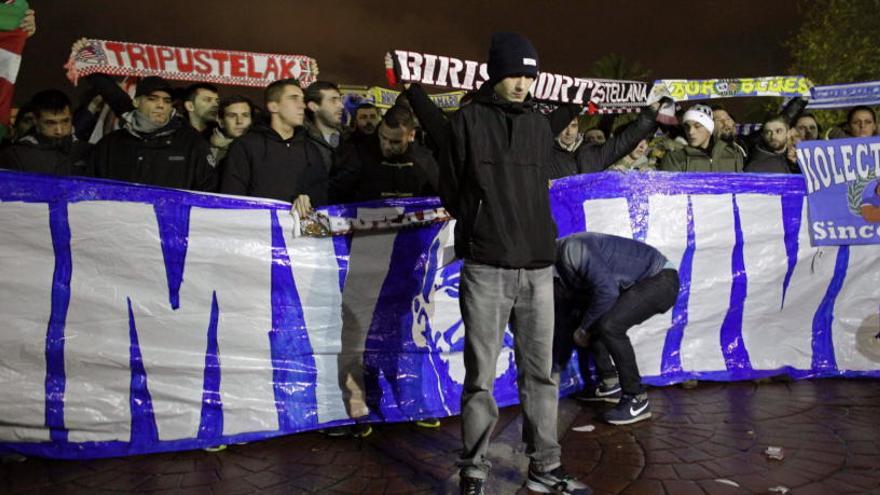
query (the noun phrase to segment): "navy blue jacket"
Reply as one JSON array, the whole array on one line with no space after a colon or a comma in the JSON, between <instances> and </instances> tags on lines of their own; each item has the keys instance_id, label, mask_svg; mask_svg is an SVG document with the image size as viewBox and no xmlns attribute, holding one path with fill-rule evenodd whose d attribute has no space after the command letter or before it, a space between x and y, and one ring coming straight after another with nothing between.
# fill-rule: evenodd
<instances>
[{"instance_id":1,"label":"navy blue jacket","mask_svg":"<svg viewBox=\"0 0 880 495\"><path fill-rule=\"evenodd\" d=\"M610 235L585 232L568 236L557 240L557 251L556 270L563 285L567 291L580 295L589 294L589 305L580 324L580 328L586 329L610 310L622 292L642 280L655 275L660 272L667 263L667 259L656 249L644 243L626 238Z\"/></svg>"}]
</instances>

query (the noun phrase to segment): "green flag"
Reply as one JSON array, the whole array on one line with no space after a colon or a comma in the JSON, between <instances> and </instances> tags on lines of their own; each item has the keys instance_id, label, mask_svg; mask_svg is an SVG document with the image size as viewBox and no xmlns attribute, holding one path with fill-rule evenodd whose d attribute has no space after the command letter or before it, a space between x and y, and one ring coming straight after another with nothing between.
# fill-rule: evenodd
<instances>
[{"instance_id":1,"label":"green flag","mask_svg":"<svg viewBox=\"0 0 880 495\"><path fill-rule=\"evenodd\" d=\"M29 9L29 5L27 0L16 0L10 4L0 4L0 31L10 31L19 27L24 16L25 11Z\"/></svg>"}]
</instances>

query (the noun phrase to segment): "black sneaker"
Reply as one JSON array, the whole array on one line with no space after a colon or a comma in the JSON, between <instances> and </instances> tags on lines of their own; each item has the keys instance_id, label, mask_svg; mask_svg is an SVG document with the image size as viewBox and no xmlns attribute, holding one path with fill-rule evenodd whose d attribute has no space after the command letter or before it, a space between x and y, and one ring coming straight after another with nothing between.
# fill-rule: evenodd
<instances>
[{"instance_id":1,"label":"black sneaker","mask_svg":"<svg viewBox=\"0 0 880 495\"><path fill-rule=\"evenodd\" d=\"M328 437L335 438L340 438L344 437L349 436L350 432L350 426L336 426L334 427L326 428L318 430L321 433Z\"/></svg>"},{"instance_id":2,"label":"black sneaker","mask_svg":"<svg viewBox=\"0 0 880 495\"><path fill-rule=\"evenodd\" d=\"M353 425L332 427L319 430L320 433L332 438L343 438L347 437L360 438L364 438L372 434L373 430L369 424L355 424Z\"/></svg>"},{"instance_id":3,"label":"black sneaker","mask_svg":"<svg viewBox=\"0 0 880 495\"><path fill-rule=\"evenodd\" d=\"M537 472L530 467L526 483L526 487L533 492L542 493L549 493L561 495L588 495L592 494L592 490L585 484L579 481L565 472L561 466L551 471L545 472Z\"/></svg>"},{"instance_id":4,"label":"black sneaker","mask_svg":"<svg viewBox=\"0 0 880 495\"><path fill-rule=\"evenodd\" d=\"M426 418L415 421L415 425L424 428L435 429L440 427L442 422L437 418Z\"/></svg>"},{"instance_id":5,"label":"black sneaker","mask_svg":"<svg viewBox=\"0 0 880 495\"><path fill-rule=\"evenodd\" d=\"M461 477L460 484L460 491L461 495L484 495L484 486L485 480L471 477Z\"/></svg>"},{"instance_id":6,"label":"black sneaker","mask_svg":"<svg viewBox=\"0 0 880 495\"><path fill-rule=\"evenodd\" d=\"M603 382L594 388L586 388L574 397L578 400L589 402L600 402L617 403L621 396L622 391L619 383L609 386L605 386Z\"/></svg>"},{"instance_id":7,"label":"black sneaker","mask_svg":"<svg viewBox=\"0 0 880 495\"><path fill-rule=\"evenodd\" d=\"M363 438L367 437L371 435L373 431L371 425L359 423L351 426L350 435L355 438Z\"/></svg>"},{"instance_id":8,"label":"black sneaker","mask_svg":"<svg viewBox=\"0 0 880 495\"><path fill-rule=\"evenodd\" d=\"M612 409L606 412L603 417L608 423L616 425L627 425L651 418L652 415L649 402L646 395L644 399L639 399L638 396L624 394L616 406Z\"/></svg>"}]
</instances>

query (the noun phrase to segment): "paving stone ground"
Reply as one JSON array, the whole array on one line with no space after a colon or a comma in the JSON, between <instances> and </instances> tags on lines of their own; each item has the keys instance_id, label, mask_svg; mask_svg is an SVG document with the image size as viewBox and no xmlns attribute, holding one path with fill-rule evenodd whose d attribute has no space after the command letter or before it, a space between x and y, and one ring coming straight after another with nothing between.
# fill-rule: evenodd
<instances>
[{"instance_id":1,"label":"paving stone ground","mask_svg":"<svg viewBox=\"0 0 880 495\"><path fill-rule=\"evenodd\" d=\"M591 485L597 494L725 494L770 493L774 487L785 487L794 495L880 494L880 380L842 380L835 379L782 383L702 383L692 391L676 387L650 389L654 419L622 428L604 424L596 418L607 406L586 405L569 398L560 402L560 427L565 468ZM412 494L457 493L457 474L454 464L460 444L460 419L446 417L440 429L428 430L409 424L380 425L367 439L330 439L318 433L304 433L243 445L234 445L219 453L193 451L87 461L55 461L34 458L0 465L0 493L93 494L101 493L272 494L326 493L331 494ZM504 408L492 445L493 471L488 494L528 493L522 486L527 463L520 440L521 415L518 407ZM784 460L769 460L763 451L770 445L784 448ZM574 432L571 427L594 424L595 432Z\"/></svg>"}]
</instances>

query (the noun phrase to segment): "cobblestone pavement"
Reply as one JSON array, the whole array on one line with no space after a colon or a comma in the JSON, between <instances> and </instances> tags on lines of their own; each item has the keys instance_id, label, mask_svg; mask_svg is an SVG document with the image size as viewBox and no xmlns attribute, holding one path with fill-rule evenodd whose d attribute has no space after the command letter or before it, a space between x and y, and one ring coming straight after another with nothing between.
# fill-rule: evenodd
<instances>
[{"instance_id":1,"label":"cobblestone pavement","mask_svg":"<svg viewBox=\"0 0 880 495\"><path fill-rule=\"evenodd\" d=\"M794 495L880 493L880 380L817 380L788 383L702 383L692 391L676 387L650 389L654 419L630 426L612 427L595 418L606 406L584 405L570 398L560 402L560 427L565 468L591 485L598 494L705 494L784 493L783 486ZM318 433L298 434L245 445L234 445L219 453L195 451L88 461L52 461L32 458L0 465L0 493L185 493L189 494L302 493L354 494L457 493L457 474L454 465L460 438L458 418L447 418L440 429L428 430L409 424L380 425L368 439L330 439ZM502 410L491 453L494 465L488 494L528 493L522 486L527 463L520 440L521 411L513 407ZM768 446L783 447L784 460L771 460L763 453ZM593 432L574 432L572 426L596 425Z\"/></svg>"}]
</instances>

